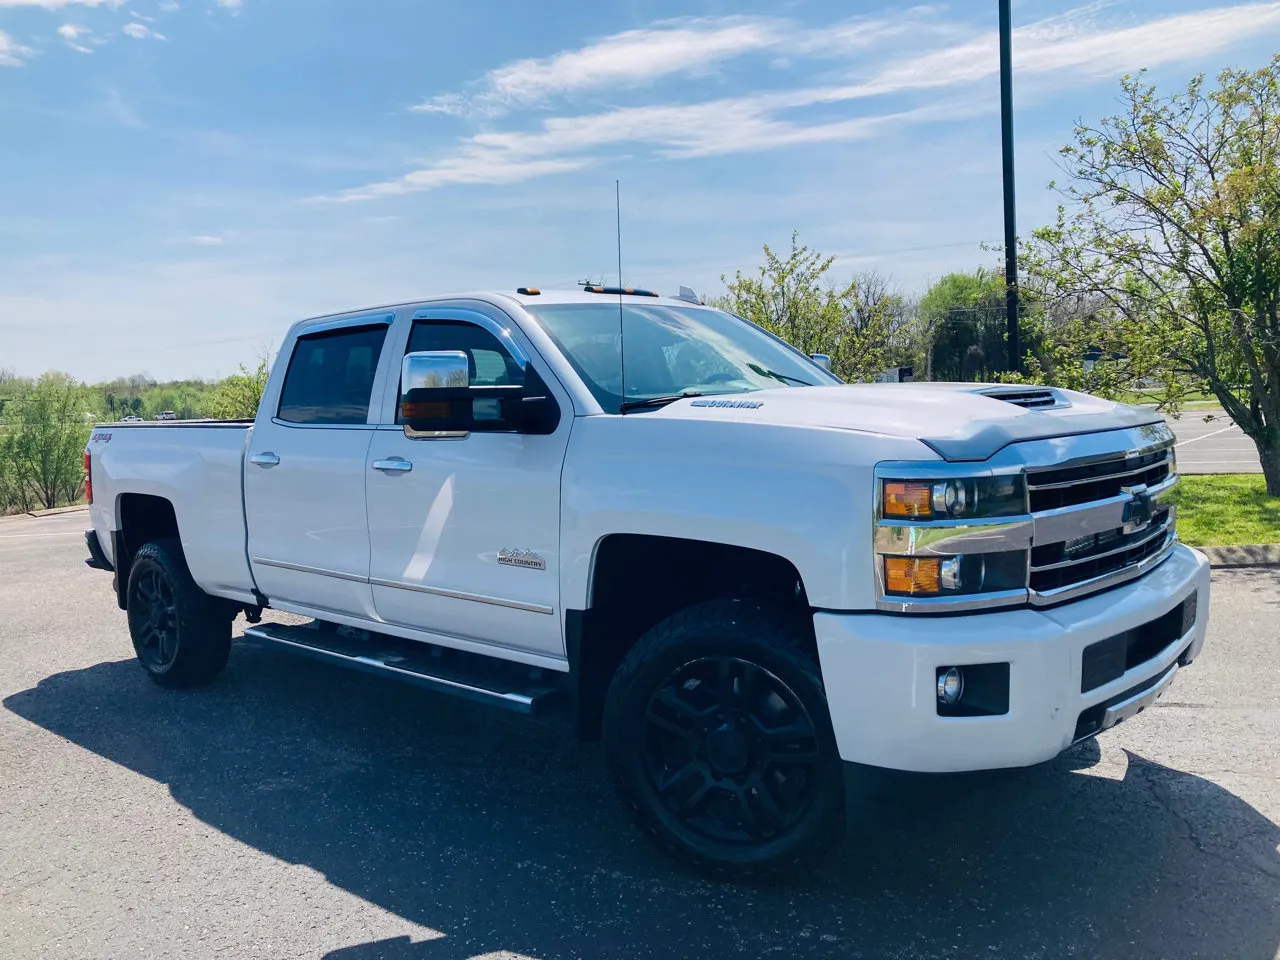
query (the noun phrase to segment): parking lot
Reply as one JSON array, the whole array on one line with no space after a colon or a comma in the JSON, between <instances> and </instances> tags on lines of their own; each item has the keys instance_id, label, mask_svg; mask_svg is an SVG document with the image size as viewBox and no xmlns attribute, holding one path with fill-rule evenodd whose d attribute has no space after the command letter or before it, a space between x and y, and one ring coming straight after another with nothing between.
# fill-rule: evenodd
<instances>
[{"instance_id":1,"label":"parking lot","mask_svg":"<svg viewBox=\"0 0 1280 960\"><path fill-rule=\"evenodd\" d=\"M1261 468L1256 445L1225 414L1220 408L1202 409L1188 408L1183 411L1179 419L1167 418L1177 437L1178 466L1181 472L1188 474L1232 473L1261 473Z\"/></svg>"},{"instance_id":2,"label":"parking lot","mask_svg":"<svg viewBox=\"0 0 1280 960\"><path fill-rule=\"evenodd\" d=\"M1280 688L1272 679L1280 659L1280 570L1240 570L1217 573L1206 651L1154 709L1038 768L969 777L878 777L851 840L823 865L781 884L739 888L702 880L669 863L632 830L608 783L599 745L578 746L556 720L535 722L237 642L228 671L208 689L179 693L152 686L137 666L106 575L83 566L83 514L0 521L0 958L326 958L330 960L434 960L669 957L1054 958L1276 958L1280 944Z\"/></svg>"}]
</instances>

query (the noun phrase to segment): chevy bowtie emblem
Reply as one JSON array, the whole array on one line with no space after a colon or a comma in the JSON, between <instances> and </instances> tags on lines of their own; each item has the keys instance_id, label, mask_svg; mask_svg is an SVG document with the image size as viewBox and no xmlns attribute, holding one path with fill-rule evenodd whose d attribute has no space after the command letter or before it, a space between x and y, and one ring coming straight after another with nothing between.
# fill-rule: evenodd
<instances>
[{"instance_id":1,"label":"chevy bowtie emblem","mask_svg":"<svg viewBox=\"0 0 1280 960\"><path fill-rule=\"evenodd\" d=\"M1125 505L1122 515L1123 529L1126 534L1137 532L1150 524L1152 518L1154 502L1152 496L1148 493L1146 484L1138 486L1122 487L1121 492L1129 495L1132 499Z\"/></svg>"},{"instance_id":2,"label":"chevy bowtie emblem","mask_svg":"<svg viewBox=\"0 0 1280 960\"><path fill-rule=\"evenodd\" d=\"M529 569L546 570L546 562L542 557L531 551L517 549L505 548L498 552L497 562L501 564Z\"/></svg>"}]
</instances>

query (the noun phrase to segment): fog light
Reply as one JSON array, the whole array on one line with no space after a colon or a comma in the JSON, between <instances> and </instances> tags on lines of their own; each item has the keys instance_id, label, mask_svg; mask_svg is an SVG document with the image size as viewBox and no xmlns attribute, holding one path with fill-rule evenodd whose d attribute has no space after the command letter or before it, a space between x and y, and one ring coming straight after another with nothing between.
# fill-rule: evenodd
<instances>
[{"instance_id":1,"label":"fog light","mask_svg":"<svg viewBox=\"0 0 1280 960\"><path fill-rule=\"evenodd\" d=\"M962 698L964 687L964 680L962 671L957 667L950 667L939 673L937 679L937 698L939 702L948 706L954 706Z\"/></svg>"}]
</instances>

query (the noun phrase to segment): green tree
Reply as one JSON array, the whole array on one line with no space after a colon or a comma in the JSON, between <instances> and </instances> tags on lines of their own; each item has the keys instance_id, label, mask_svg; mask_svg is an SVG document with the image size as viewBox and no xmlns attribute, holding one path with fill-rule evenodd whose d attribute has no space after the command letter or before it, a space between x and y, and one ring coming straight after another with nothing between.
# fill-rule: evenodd
<instances>
[{"instance_id":1,"label":"green tree","mask_svg":"<svg viewBox=\"0 0 1280 960\"><path fill-rule=\"evenodd\" d=\"M798 235L793 232L789 254L783 259L766 243L763 248L765 261L754 276L736 272L732 280L722 276L728 290L724 297L713 299L712 304L748 319L775 334L806 354L823 353L831 355L835 374L848 381L873 379L886 366L886 342L890 319L880 304L858 302L856 281L840 287L830 285L826 278L835 260L799 244Z\"/></svg>"},{"instance_id":2,"label":"green tree","mask_svg":"<svg viewBox=\"0 0 1280 960\"><path fill-rule=\"evenodd\" d=\"M85 408L89 399L84 388L66 373L50 372L40 377L31 392L19 400L6 405L0 440L0 462L4 463L2 481L14 506L27 510L39 507L51 508L79 499L83 476L82 453L91 429Z\"/></svg>"},{"instance_id":3,"label":"green tree","mask_svg":"<svg viewBox=\"0 0 1280 960\"><path fill-rule=\"evenodd\" d=\"M933 284L920 299L919 313L929 341L928 378L945 381L988 381L998 378L1007 368L1005 286L1003 274L980 268L971 273L954 273L946 275Z\"/></svg>"},{"instance_id":4,"label":"green tree","mask_svg":"<svg viewBox=\"0 0 1280 960\"><path fill-rule=\"evenodd\" d=\"M2 415L6 404L24 396L33 389L34 383L30 379L17 376L11 368L0 368L0 415Z\"/></svg>"},{"instance_id":5,"label":"green tree","mask_svg":"<svg viewBox=\"0 0 1280 960\"><path fill-rule=\"evenodd\" d=\"M255 370L250 370L242 363L237 372L219 381L208 401L208 415L217 419L249 419L255 417L259 403L269 375L268 359L262 356Z\"/></svg>"},{"instance_id":6,"label":"green tree","mask_svg":"<svg viewBox=\"0 0 1280 960\"><path fill-rule=\"evenodd\" d=\"M1259 71L1226 70L1212 89L1200 75L1182 92L1163 98L1142 76L1123 80L1123 110L1093 126L1080 124L1062 154L1070 180L1056 224L1037 232L1031 247L1031 268L1048 296L1055 302L1091 303L1086 320L1074 330L1104 336L1124 346L1124 364L1116 364L1117 381L1153 378L1162 385L1161 400L1174 406L1190 390L1207 389L1257 446L1269 494L1280 497L1280 55Z\"/></svg>"},{"instance_id":7,"label":"green tree","mask_svg":"<svg viewBox=\"0 0 1280 960\"><path fill-rule=\"evenodd\" d=\"M871 335L883 337L884 365L890 367L912 367L916 377L924 379L928 348L927 328L922 321L918 301L907 298L889 277L875 270L857 272L853 277L854 291L847 311L850 321L859 329L871 331Z\"/></svg>"}]
</instances>

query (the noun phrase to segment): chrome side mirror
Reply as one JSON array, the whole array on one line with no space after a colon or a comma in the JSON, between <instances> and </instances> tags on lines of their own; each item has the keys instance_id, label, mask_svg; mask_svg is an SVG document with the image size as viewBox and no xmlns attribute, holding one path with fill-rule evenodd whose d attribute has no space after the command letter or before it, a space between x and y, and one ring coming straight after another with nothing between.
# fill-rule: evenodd
<instances>
[{"instance_id":1,"label":"chrome side mirror","mask_svg":"<svg viewBox=\"0 0 1280 960\"><path fill-rule=\"evenodd\" d=\"M404 426L405 435L413 439L460 439L472 432L509 431L534 434L554 432L559 421L559 408L532 367L526 368L524 383L503 385L472 385L470 373L470 361L466 352L455 350L409 352L402 361L399 422Z\"/></svg>"},{"instance_id":2,"label":"chrome side mirror","mask_svg":"<svg viewBox=\"0 0 1280 960\"><path fill-rule=\"evenodd\" d=\"M406 354L402 362L401 382L402 400L412 391L431 390L446 388L467 388L470 383L468 357L464 351L421 351Z\"/></svg>"},{"instance_id":3,"label":"chrome side mirror","mask_svg":"<svg viewBox=\"0 0 1280 960\"><path fill-rule=\"evenodd\" d=\"M829 373L833 372L832 359L830 355L820 353L810 354L810 359Z\"/></svg>"},{"instance_id":4,"label":"chrome side mirror","mask_svg":"<svg viewBox=\"0 0 1280 960\"><path fill-rule=\"evenodd\" d=\"M403 424L406 436L416 439L441 439L466 437L468 430L462 421L471 419L465 412L471 405L469 395L470 378L468 357L464 351L420 351L406 354L402 361L401 372L400 420Z\"/></svg>"}]
</instances>

